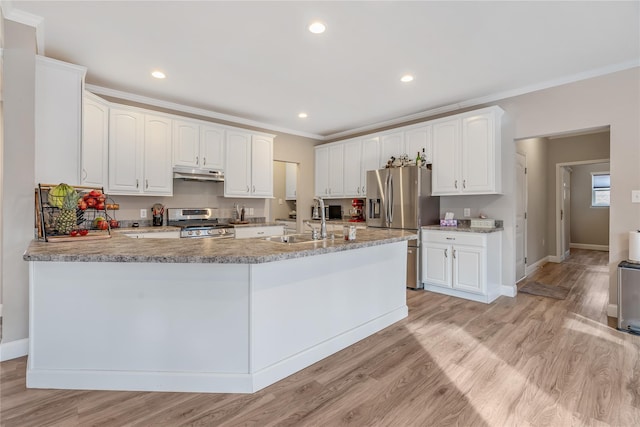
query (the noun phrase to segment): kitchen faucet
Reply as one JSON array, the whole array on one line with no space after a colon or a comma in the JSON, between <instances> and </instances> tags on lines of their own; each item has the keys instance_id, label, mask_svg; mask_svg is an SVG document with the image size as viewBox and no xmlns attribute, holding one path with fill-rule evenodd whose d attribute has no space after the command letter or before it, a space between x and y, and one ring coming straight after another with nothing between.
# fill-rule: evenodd
<instances>
[{"instance_id":1,"label":"kitchen faucet","mask_svg":"<svg viewBox=\"0 0 640 427\"><path fill-rule=\"evenodd\" d=\"M318 197L313 198L319 202L319 204L321 215L321 222L320 235L321 239L326 239L327 237L326 221L325 212L325 206L322 197Z\"/></svg>"}]
</instances>

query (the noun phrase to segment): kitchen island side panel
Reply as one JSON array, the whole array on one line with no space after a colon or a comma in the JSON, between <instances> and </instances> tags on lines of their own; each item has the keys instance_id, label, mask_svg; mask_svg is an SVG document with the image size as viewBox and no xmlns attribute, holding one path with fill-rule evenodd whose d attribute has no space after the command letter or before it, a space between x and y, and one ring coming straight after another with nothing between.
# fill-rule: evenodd
<instances>
[{"instance_id":1,"label":"kitchen island side panel","mask_svg":"<svg viewBox=\"0 0 640 427\"><path fill-rule=\"evenodd\" d=\"M107 371L248 374L248 269L246 265L221 264L101 263L31 262L31 289L29 370L84 370Z\"/></svg>"}]
</instances>

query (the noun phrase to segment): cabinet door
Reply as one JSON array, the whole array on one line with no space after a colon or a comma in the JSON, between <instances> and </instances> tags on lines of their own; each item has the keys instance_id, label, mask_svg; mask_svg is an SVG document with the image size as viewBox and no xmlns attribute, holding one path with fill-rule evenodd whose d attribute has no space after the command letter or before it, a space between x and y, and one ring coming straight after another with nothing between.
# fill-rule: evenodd
<instances>
[{"instance_id":1,"label":"cabinet door","mask_svg":"<svg viewBox=\"0 0 640 427\"><path fill-rule=\"evenodd\" d=\"M344 196L351 197L363 197L361 190L361 140L355 140L353 141L348 141L344 143Z\"/></svg>"},{"instance_id":2,"label":"cabinet door","mask_svg":"<svg viewBox=\"0 0 640 427\"><path fill-rule=\"evenodd\" d=\"M200 125L200 166L205 169L212 170L224 170L224 129L218 127L206 125Z\"/></svg>"},{"instance_id":3,"label":"cabinet door","mask_svg":"<svg viewBox=\"0 0 640 427\"><path fill-rule=\"evenodd\" d=\"M485 273L484 269L485 263L485 250L479 247L465 246L453 246L453 288L459 290L482 294L485 290L484 281L485 283Z\"/></svg>"},{"instance_id":4,"label":"cabinet door","mask_svg":"<svg viewBox=\"0 0 640 427\"><path fill-rule=\"evenodd\" d=\"M434 243L424 243L422 249L421 262L422 260L422 282L437 286L452 287L451 275L452 267L452 253L450 245Z\"/></svg>"},{"instance_id":5,"label":"cabinet door","mask_svg":"<svg viewBox=\"0 0 640 427\"><path fill-rule=\"evenodd\" d=\"M344 196L344 144L336 144L329 147L329 170L328 174L329 186L329 191L328 198Z\"/></svg>"},{"instance_id":6,"label":"cabinet door","mask_svg":"<svg viewBox=\"0 0 640 427\"><path fill-rule=\"evenodd\" d=\"M143 115L139 113L125 109L111 108L109 122L109 183L108 188L110 194L139 194L142 190L141 176L144 127Z\"/></svg>"},{"instance_id":7,"label":"cabinet door","mask_svg":"<svg viewBox=\"0 0 640 427\"><path fill-rule=\"evenodd\" d=\"M462 119L462 148L461 152L462 168L462 191L465 193L489 193L495 191L495 180L496 176L495 171L495 121L493 113L484 113Z\"/></svg>"},{"instance_id":8,"label":"cabinet door","mask_svg":"<svg viewBox=\"0 0 640 427\"><path fill-rule=\"evenodd\" d=\"M432 195L458 194L462 185L459 182L459 176L460 124L460 119L446 121L440 122L433 125L433 155L432 178Z\"/></svg>"},{"instance_id":9,"label":"cabinet door","mask_svg":"<svg viewBox=\"0 0 640 427\"><path fill-rule=\"evenodd\" d=\"M108 176L108 152L109 122L109 109L107 104L89 96L85 96L83 107L83 126L82 149L82 169L81 184L87 186L99 188L106 187Z\"/></svg>"},{"instance_id":10,"label":"cabinet door","mask_svg":"<svg viewBox=\"0 0 640 427\"><path fill-rule=\"evenodd\" d=\"M172 122L170 118L159 116L149 115L145 115L144 138L144 183L143 192L147 194L172 195L173 176L172 167Z\"/></svg>"},{"instance_id":11,"label":"cabinet door","mask_svg":"<svg viewBox=\"0 0 640 427\"><path fill-rule=\"evenodd\" d=\"M273 139L269 137L253 135L252 139L251 158L251 195L258 197L273 197Z\"/></svg>"},{"instance_id":12,"label":"cabinet door","mask_svg":"<svg viewBox=\"0 0 640 427\"><path fill-rule=\"evenodd\" d=\"M36 55L35 73L35 184L41 183L54 184L63 182L72 185L77 185L81 180L82 101L83 94L82 89L85 68Z\"/></svg>"},{"instance_id":13,"label":"cabinet door","mask_svg":"<svg viewBox=\"0 0 640 427\"><path fill-rule=\"evenodd\" d=\"M382 168L392 156L398 158L405 153L403 141L403 132L398 132L390 134L384 135L380 137L381 152L381 156Z\"/></svg>"},{"instance_id":14,"label":"cabinet door","mask_svg":"<svg viewBox=\"0 0 640 427\"><path fill-rule=\"evenodd\" d=\"M411 159L416 159L418 152L422 156L424 152L426 163L432 163L432 130L431 126L425 126L406 131L404 136L405 140L405 150Z\"/></svg>"},{"instance_id":15,"label":"cabinet door","mask_svg":"<svg viewBox=\"0 0 640 427\"><path fill-rule=\"evenodd\" d=\"M250 169L251 159L251 134L239 131L226 131L225 156L225 170L224 192L225 196L250 196L250 191L251 173Z\"/></svg>"},{"instance_id":16,"label":"cabinet door","mask_svg":"<svg viewBox=\"0 0 640 427\"><path fill-rule=\"evenodd\" d=\"M285 165L285 196L286 200L296 200L297 184L297 164L288 162Z\"/></svg>"},{"instance_id":17,"label":"cabinet door","mask_svg":"<svg viewBox=\"0 0 640 427\"><path fill-rule=\"evenodd\" d=\"M324 197L328 195L329 185L329 147L325 146L315 148L315 196Z\"/></svg>"},{"instance_id":18,"label":"cabinet door","mask_svg":"<svg viewBox=\"0 0 640 427\"><path fill-rule=\"evenodd\" d=\"M366 138L362 140L361 171L361 197L366 197L366 173L371 170L376 170L382 168L380 157L380 143L378 137L374 137L370 138Z\"/></svg>"},{"instance_id":19,"label":"cabinet door","mask_svg":"<svg viewBox=\"0 0 640 427\"><path fill-rule=\"evenodd\" d=\"M199 166L199 136L199 127L198 123L180 120L173 120L173 165L194 167L195 168Z\"/></svg>"}]
</instances>

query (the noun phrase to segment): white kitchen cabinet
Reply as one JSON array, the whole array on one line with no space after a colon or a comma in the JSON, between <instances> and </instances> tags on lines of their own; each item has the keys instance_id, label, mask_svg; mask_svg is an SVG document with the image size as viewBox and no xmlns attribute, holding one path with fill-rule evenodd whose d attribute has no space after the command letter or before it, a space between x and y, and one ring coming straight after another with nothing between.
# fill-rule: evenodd
<instances>
[{"instance_id":1,"label":"white kitchen cabinet","mask_svg":"<svg viewBox=\"0 0 640 427\"><path fill-rule=\"evenodd\" d=\"M76 186L81 180L82 107L84 79L86 68L40 56L36 56L35 65L35 184L41 183L54 184L63 182Z\"/></svg>"},{"instance_id":2,"label":"white kitchen cabinet","mask_svg":"<svg viewBox=\"0 0 640 427\"><path fill-rule=\"evenodd\" d=\"M500 119L503 112L499 107L491 107L459 115L433 123L433 172L432 191L433 195L490 194L501 194L501 152Z\"/></svg>"},{"instance_id":3,"label":"white kitchen cabinet","mask_svg":"<svg viewBox=\"0 0 640 427\"><path fill-rule=\"evenodd\" d=\"M398 158L404 154L406 154L404 146L404 132L400 131L395 132L381 135L380 138L380 146L381 152L380 159L382 164L379 166L384 167L389 159L392 157Z\"/></svg>"},{"instance_id":4,"label":"white kitchen cabinet","mask_svg":"<svg viewBox=\"0 0 640 427\"><path fill-rule=\"evenodd\" d=\"M287 162L285 165L285 200L296 200L297 196L297 169L298 167L296 163Z\"/></svg>"},{"instance_id":5,"label":"white kitchen cabinet","mask_svg":"<svg viewBox=\"0 0 640 427\"><path fill-rule=\"evenodd\" d=\"M172 178L171 119L165 116L145 114L125 107L114 107L110 109L109 129L109 181L108 190L109 194L124 195L172 195Z\"/></svg>"},{"instance_id":6,"label":"white kitchen cabinet","mask_svg":"<svg viewBox=\"0 0 640 427\"><path fill-rule=\"evenodd\" d=\"M235 227L235 238L238 239L251 238L284 235L284 225L274 225L272 226L243 226Z\"/></svg>"},{"instance_id":7,"label":"white kitchen cabinet","mask_svg":"<svg viewBox=\"0 0 640 427\"><path fill-rule=\"evenodd\" d=\"M380 169L384 165L381 165L380 152L380 144L379 137L375 136L376 137L369 137L362 139L361 150L362 148L361 161L361 197L366 197L366 176L368 171Z\"/></svg>"},{"instance_id":8,"label":"white kitchen cabinet","mask_svg":"<svg viewBox=\"0 0 640 427\"><path fill-rule=\"evenodd\" d=\"M432 163L432 125L426 125L406 130L404 134L405 150L410 159L415 159L419 152L421 156L424 154L426 163Z\"/></svg>"},{"instance_id":9,"label":"white kitchen cabinet","mask_svg":"<svg viewBox=\"0 0 640 427\"><path fill-rule=\"evenodd\" d=\"M421 279L426 290L487 303L493 301L500 295L501 279L501 272L502 232L480 233L431 230L422 230Z\"/></svg>"},{"instance_id":10,"label":"white kitchen cabinet","mask_svg":"<svg viewBox=\"0 0 640 427\"><path fill-rule=\"evenodd\" d=\"M225 197L251 197L258 198L273 197L273 137L228 129L226 133L225 154L225 174L224 193Z\"/></svg>"},{"instance_id":11,"label":"white kitchen cabinet","mask_svg":"<svg viewBox=\"0 0 640 427\"><path fill-rule=\"evenodd\" d=\"M144 239L157 238L168 238L173 239L180 238L180 231L164 231L160 232L152 232L130 233L122 233L126 236L130 238Z\"/></svg>"},{"instance_id":12,"label":"white kitchen cabinet","mask_svg":"<svg viewBox=\"0 0 640 427\"><path fill-rule=\"evenodd\" d=\"M82 149L81 157L82 161L81 172L81 184L87 186L98 188L107 187L108 179L108 147L109 125L109 106L107 102L96 96L87 92L83 98L83 124Z\"/></svg>"},{"instance_id":13,"label":"white kitchen cabinet","mask_svg":"<svg viewBox=\"0 0 640 427\"><path fill-rule=\"evenodd\" d=\"M343 197L344 193L344 145L341 143L332 143L315 148L315 195L320 197L329 198L336 198Z\"/></svg>"},{"instance_id":14,"label":"white kitchen cabinet","mask_svg":"<svg viewBox=\"0 0 640 427\"><path fill-rule=\"evenodd\" d=\"M362 190L362 171L361 167L362 145L360 138L355 140L351 140L343 142L344 148L343 192L344 197L364 197Z\"/></svg>"},{"instance_id":15,"label":"white kitchen cabinet","mask_svg":"<svg viewBox=\"0 0 640 427\"><path fill-rule=\"evenodd\" d=\"M173 166L185 166L202 169L219 171L224 169L224 128L201 123L196 121L182 120L173 120Z\"/></svg>"}]
</instances>

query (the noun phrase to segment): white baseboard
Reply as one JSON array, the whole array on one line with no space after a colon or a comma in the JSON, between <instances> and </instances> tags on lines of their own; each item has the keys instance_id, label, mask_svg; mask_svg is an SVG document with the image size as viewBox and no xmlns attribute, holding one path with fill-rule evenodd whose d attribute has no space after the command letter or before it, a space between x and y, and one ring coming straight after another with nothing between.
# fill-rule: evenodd
<instances>
[{"instance_id":1,"label":"white baseboard","mask_svg":"<svg viewBox=\"0 0 640 427\"><path fill-rule=\"evenodd\" d=\"M618 318L618 308L617 304L609 304L607 308L607 315L610 317Z\"/></svg>"},{"instance_id":2,"label":"white baseboard","mask_svg":"<svg viewBox=\"0 0 640 427\"><path fill-rule=\"evenodd\" d=\"M563 261L562 257L558 256L554 256L550 255L546 257L548 262L560 263Z\"/></svg>"},{"instance_id":3,"label":"white baseboard","mask_svg":"<svg viewBox=\"0 0 640 427\"><path fill-rule=\"evenodd\" d=\"M584 244L579 243L570 243L570 248L582 249L600 251L609 251L609 246L607 245Z\"/></svg>"},{"instance_id":4,"label":"white baseboard","mask_svg":"<svg viewBox=\"0 0 640 427\"><path fill-rule=\"evenodd\" d=\"M501 285L500 290L500 295L511 297L515 297L517 294L517 286L515 285Z\"/></svg>"},{"instance_id":5,"label":"white baseboard","mask_svg":"<svg viewBox=\"0 0 640 427\"><path fill-rule=\"evenodd\" d=\"M549 256L547 256L542 258L534 263L530 265L527 265L525 271L525 276L529 276L540 268L546 263L549 262Z\"/></svg>"},{"instance_id":6,"label":"white baseboard","mask_svg":"<svg viewBox=\"0 0 640 427\"><path fill-rule=\"evenodd\" d=\"M2 307L3 307L1 303L0 305L0 317L2 317Z\"/></svg>"},{"instance_id":7,"label":"white baseboard","mask_svg":"<svg viewBox=\"0 0 640 427\"><path fill-rule=\"evenodd\" d=\"M25 356L28 354L29 344L29 338L8 342L0 342L0 362L17 358Z\"/></svg>"}]
</instances>

